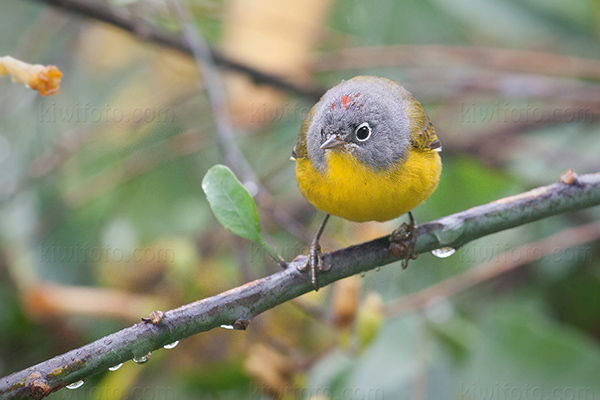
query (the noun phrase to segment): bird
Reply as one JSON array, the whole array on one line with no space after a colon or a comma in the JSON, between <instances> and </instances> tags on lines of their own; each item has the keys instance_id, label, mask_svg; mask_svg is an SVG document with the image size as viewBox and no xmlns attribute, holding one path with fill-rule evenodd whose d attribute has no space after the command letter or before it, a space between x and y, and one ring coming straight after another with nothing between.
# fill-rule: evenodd
<instances>
[{"instance_id":1,"label":"bird","mask_svg":"<svg viewBox=\"0 0 600 400\"><path fill-rule=\"evenodd\" d=\"M431 121L421 104L399 83L383 77L371 76L358 76L342 82L328 90L311 109L303 121L297 141L292 151L298 185L303 195L313 206L326 214L309 248L308 260L302 271L310 270L312 286L318 291L317 270L326 271L330 266L323 266L323 258L319 241L330 215L357 222L376 221L387 221L408 213L411 222L398 227L391 236L390 251L399 258L404 254L403 269L410 259L415 259L414 250L417 226L410 211L420 204L434 192L439 182L442 167L440 154L442 147Z\"/></svg>"}]
</instances>

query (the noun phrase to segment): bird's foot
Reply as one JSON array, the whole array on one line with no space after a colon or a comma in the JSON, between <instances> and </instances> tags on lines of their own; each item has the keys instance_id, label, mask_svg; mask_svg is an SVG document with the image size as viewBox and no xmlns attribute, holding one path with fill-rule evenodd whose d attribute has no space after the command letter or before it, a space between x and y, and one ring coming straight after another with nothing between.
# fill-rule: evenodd
<instances>
[{"instance_id":1,"label":"bird's foot","mask_svg":"<svg viewBox=\"0 0 600 400\"><path fill-rule=\"evenodd\" d=\"M316 292L320 288L317 282L317 278L318 272L324 272L329 270L331 266L327 266L324 264L323 253L322 255L320 244L314 241L310 244L308 255L308 259L305 265L298 268L302 272L309 270L312 284Z\"/></svg>"},{"instance_id":2,"label":"bird's foot","mask_svg":"<svg viewBox=\"0 0 600 400\"><path fill-rule=\"evenodd\" d=\"M317 283L317 271L321 271L323 272L329 270L330 266L324 266L323 256L319 242L319 240L330 216L327 213L309 247L308 260L305 266L298 268L302 272L308 270L310 271L312 284L315 291L318 291L319 287Z\"/></svg>"},{"instance_id":3,"label":"bird's foot","mask_svg":"<svg viewBox=\"0 0 600 400\"><path fill-rule=\"evenodd\" d=\"M411 213L409 212L410 223L404 223L399 227L393 231L390 237L390 251L395 257L402 260L401 265L403 269L407 268L409 260L413 260L417 259L418 255L415 251L418 227Z\"/></svg>"}]
</instances>

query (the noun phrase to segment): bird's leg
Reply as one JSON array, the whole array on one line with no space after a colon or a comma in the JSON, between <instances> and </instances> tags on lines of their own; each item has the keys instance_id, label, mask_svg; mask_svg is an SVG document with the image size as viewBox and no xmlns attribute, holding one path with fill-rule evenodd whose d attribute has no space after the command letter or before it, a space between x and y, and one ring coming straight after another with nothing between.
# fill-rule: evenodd
<instances>
[{"instance_id":1,"label":"bird's leg","mask_svg":"<svg viewBox=\"0 0 600 400\"><path fill-rule=\"evenodd\" d=\"M416 244L418 227L411 212L408 212L410 220L409 224L405 223L392 232L390 239L390 250L396 258L402 259L401 265L403 269L407 268L409 260L414 260L419 256L415 252L415 248Z\"/></svg>"},{"instance_id":2,"label":"bird's leg","mask_svg":"<svg viewBox=\"0 0 600 400\"><path fill-rule=\"evenodd\" d=\"M321 271L325 271L330 268L324 265L323 258L319 241L330 215L331 214L327 214L321 224L314 238L313 239L309 248L308 259L307 264L300 268L301 271L309 270L311 275L311 282L316 292L319 288L317 284L317 270Z\"/></svg>"}]
</instances>

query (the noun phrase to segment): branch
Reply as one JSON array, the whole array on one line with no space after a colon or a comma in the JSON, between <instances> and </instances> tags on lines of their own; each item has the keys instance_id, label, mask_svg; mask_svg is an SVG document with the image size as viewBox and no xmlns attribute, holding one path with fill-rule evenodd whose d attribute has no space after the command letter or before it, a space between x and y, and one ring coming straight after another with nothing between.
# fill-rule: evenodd
<instances>
[{"instance_id":1,"label":"branch","mask_svg":"<svg viewBox=\"0 0 600 400\"><path fill-rule=\"evenodd\" d=\"M37 0L55 7L113 25L126 31L141 39L174 49L193 57L193 52L188 42L179 37L160 30L148 23L141 20L135 21L117 14L112 11L107 7L99 5L88 0L84 1L74 0ZM281 77L270 74L233 59L212 47L210 51L216 64L229 69L247 75L254 83L271 86L311 100L316 102L325 91L315 87L300 86Z\"/></svg>"},{"instance_id":2,"label":"branch","mask_svg":"<svg viewBox=\"0 0 600 400\"><path fill-rule=\"evenodd\" d=\"M320 72L337 71L347 69L366 69L375 67L436 65L440 63L456 62L488 69L511 71L526 73L595 80L600 80L600 61L594 59L574 57L545 52L470 46L434 45L392 45L388 46L344 48L321 56L315 64L315 70Z\"/></svg>"},{"instance_id":3,"label":"branch","mask_svg":"<svg viewBox=\"0 0 600 400\"><path fill-rule=\"evenodd\" d=\"M291 262L286 270L277 273L211 297L166 312L154 322L142 322L32 367L0 379L0 399L33 397L39 399L70 384L107 370L111 366L142 356L167 344L224 325L231 325L243 330L253 317L265 311L308 292L313 289L309 276L298 271L298 267L305 264L307 258L303 255ZM419 226L416 252L421 253L444 247L458 248L474 239L551 216L600 204L600 173L577 176L572 172L564 174L559 182L473 208ZM390 236L380 238L325 254L325 265L333 265L330 271L319 275L319 284L323 286L349 276L397 261L389 251Z\"/></svg>"},{"instance_id":4,"label":"branch","mask_svg":"<svg viewBox=\"0 0 600 400\"><path fill-rule=\"evenodd\" d=\"M171 0L169 4L181 26L183 38L191 50L203 78L208 98L210 102L216 127L217 138L219 143L226 163L242 181L245 187L252 183L256 188L256 192L252 194L261 208L266 211L275 222L292 234L302 239L311 237L302 226L277 204L275 200L262 183L244 154L236 144L231 119L225 99L221 78L215 66L215 60L206 39L191 21L190 12L176 0Z\"/></svg>"}]
</instances>

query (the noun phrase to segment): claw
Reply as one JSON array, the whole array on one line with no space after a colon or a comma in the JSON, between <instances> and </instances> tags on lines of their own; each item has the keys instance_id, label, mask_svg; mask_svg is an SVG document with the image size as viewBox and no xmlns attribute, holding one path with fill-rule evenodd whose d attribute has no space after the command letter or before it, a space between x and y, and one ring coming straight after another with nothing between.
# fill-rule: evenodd
<instances>
[{"instance_id":1,"label":"claw","mask_svg":"<svg viewBox=\"0 0 600 400\"><path fill-rule=\"evenodd\" d=\"M318 242L313 242L310 247L309 252L309 257L307 265L309 268L311 276L311 280L314 290L318 291L319 287L317 283L317 270L321 271L323 264L323 257L320 246Z\"/></svg>"},{"instance_id":2,"label":"claw","mask_svg":"<svg viewBox=\"0 0 600 400\"><path fill-rule=\"evenodd\" d=\"M395 257L401 259L401 263L402 269L407 269L409 260L415 260L419 256L415 252L417 237L417 232L418 228L411 212L409 212L410 223L404 223L391 234L390 241L390 251Z\"/></svg>"},{"instance_id":3,"label":"claw","mask_svg":"<svg viewBox=\"0 0 600 400\"><path fill-rule=\"evenodd\" d=\"M323 256L319 242L320 237L327 222L330 214L327 214L322 223L309 248L308 259L306 264L298 269L302 272L309 270L311 275L311 282L314 289L318 291L319 287L317 281L317 271L323 272L329 270L330 266L324 266Z\"/></svg>"}]
</instances>

